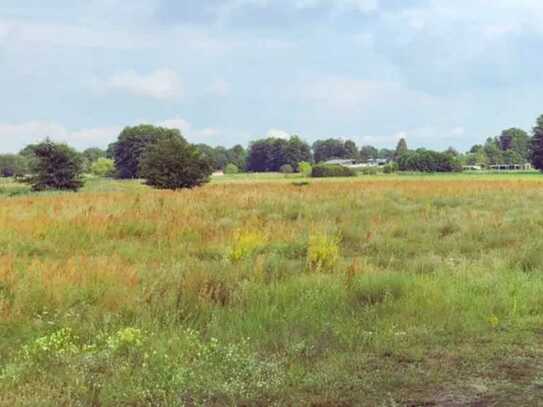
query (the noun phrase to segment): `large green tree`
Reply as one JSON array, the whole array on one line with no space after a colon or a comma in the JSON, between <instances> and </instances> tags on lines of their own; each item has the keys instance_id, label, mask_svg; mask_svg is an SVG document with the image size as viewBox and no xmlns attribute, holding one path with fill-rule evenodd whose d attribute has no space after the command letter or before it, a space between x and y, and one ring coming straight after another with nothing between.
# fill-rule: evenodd
<instances>
[{"instance_id":1,"label":"large green tree","mask_svg":"<svg viewBox=\"0 0 543 407\"><path fill-rule=\"evenodd\" d=\"M117 141L110 147L116 167L116 177L123 179L132 179L140 177L140 161L144 152L148 146L157 141L159 137L172 135L175 136L181 136L179 130L175 129L170 129L144 124L133 127L126 127L119 136Z\"/></svg>"},{"instance_id":2,"label":"large green tree","mask_svg":"<svg viewBox=\"0 0 543 407\"><path fill-rule=\"evenodd\" d=\"M543 171L543 114L537 120L536 125L533 130L533 137L531 142L532 160L532 164L537 170Z\"/></svg>"},{"instance_id":3,"label":"large green tree","mask_svg":"<svg viewBox=\"0 0 543 407\"><path fill-rule=\"evenodd\" d=\"M53 189L64 190L77 190L84 184L81 178L82 170L82 158L80 154L70 147L64 144L59 144L47 140L39 144L33 146L33 159L31 162L31 177L26 180L31 183L33 191L40 191Z\"/></svg>"},{"instance_id":4,"label":"large green tree","mask_svg":"<svg viewBox=\"0 0 543 407\"><path fill-rule=\"evenodd\" d=\"M368 146L362 146L360 149L359 155L361 160L365 162L366 162L370 159L375 159L379 158L379 151L375 147L367 145Z\"/></svg>"},{"instance_id":5,"label":"large green tree","mask_svg":"<svg viewBox=\"0 0 543 407\"><path fill-rule=\"evenodd\" d=\"M246 168L247 157L247 153L246 149L242 146L238 144L231 148L227 150L227 154L228 162L235 165L239 170L244 171Z\"/></svg>"},{"instance_id":6,"label":"large green tree","mask_svg":"<svg viewBox=\"0 0 543 407\"><path fill-rule=\"evenodd\" d=\"M280 167L284 165L289 165L294 169L292 170L298 171L299 163L303 162L307 162L311 161L311 149L309 145L305 142L298 136L292 136L284 147L283 162Z\"/></svg>"},{"instance_id":7,"label":"large green tree","mask_svg":"<svg viewBox=\"0 0 543 407\"><path fill-rule=\"evenodd\" d=\"M203 184L209 181L209 178L213 171L213 165L211 160L207 157L197 148L186 141L179 132L171 132L171 133L159 135L156 141L148 145L145 149L141 157L139 173L145 179L147 184L156 188L163 189L171 189L192 188Z\"/></svg>"},{"instance_id":8,"label":"large green tree","mask_svg":"<svg viewBox=\"0 0 543 407\"><path fill-rule=\"evenodd\" d=\"M457 158L449 154L423 149L419 149L415 151L409 151L401 154L398 161L400 171L436 172L451 172L460 171L462 168L460 163Z\"/></svg>"},{"instance_id":9,"label":"large green tree","mask_svg":"<svg viewBox=\"0 0 543 407\"><path fill-rule=\"evenodd\" d=\"M344 147L347 153L347 158L357 160L360 158L360 154L357 146L355 142L351 140L348 140L344 142Z\"/></svg>"},{"instance_id":10,"label":"large green tree","mask_svg":"<svg viewBox=\"0 0 543 407\"><path fill-rule=\"evenodd\" d=\"M401 156L409 151L408 148L407 142L406 142L405 138L401 138L398 143L395 150L394 157L394 161L398 161Z\"/></svg>"},{"instance_id":11,"label":"large green tree","mask_svg":"<svg viewBox=\"0 0 543 407\"><path fill-rule=\"evenodd\" d=\"M98 159L102 158L106 158L106 151L95 147L91 147L93 148L88 148L84 150L81 154L83 161L83 168L85 172L89 172L92 166Z\"/></svg>"},{"instance_id":12,"label":"large green tree","mask_svg":"<svg viewBox=\"0 0 543 407\"><path fill-rule=\"evenodd\" d=\"M527 162L529 161L531 156L530 147L531 139L527 132L521 129L516 128L512 128L503 131L498 139L498 143L500 146L501 150L505 152L510 151L510 156L513 152L515 156L520 157L520 161Z\"/></svg>"},{"instance_id":13,"label":"large green tree","mask_svg":"<svg viewBox=\"0 0 543 407\"><path fill-rule=\"evenodd\" d=\"M503 156L503 151L500 146L498 140L495 138L488 138L483 148L483 150L487 158L488 164L493 165L502 164L504 159Z\"/></svg>"},{"instance_id":14,"label":"large green tree","mask_svg":"<svg viewBox=\"0 0 543 407\"><path fill-rule=\"evenodd\" d=\"M197 144L196 147L213 162L213 166L215 170L224 170L229 163L234 164L239 170L245 170L247 157L247 151L241 145L237 145L229 149L220 146L216 147L213 147L206 144Z\"/></svg>"},{"instance_id":15,"label":"large green tree","mask_svg":"<svg viewBox=\"0 0 543 407\"><path fill-rule=\"evenodd\" d=\"M251 143L248 154L247 161L247 170L253 172L260 172L279 171L283 165L290 165L293 169L297 169L300 162L305 161L310 161L311 157L311 153L309 145L303 141L297 136L292 136L289 140L274 138L269 138L255 141Z\"/></svg>"},{"instance_id":16,"label":"large green tree","mask_svg":"<svg viewBox=\"0 0 543 407\"><path fill-rule=\"evenodd\" d=\"M333 159L352 158L353 151L352 146L349 142L349 150L346 146L344 141L338 139L334 139L330 139L322 140L318 140L313 143L313 151L314 161L317 163L327 161Z\"/></svg>"}]
</instances>

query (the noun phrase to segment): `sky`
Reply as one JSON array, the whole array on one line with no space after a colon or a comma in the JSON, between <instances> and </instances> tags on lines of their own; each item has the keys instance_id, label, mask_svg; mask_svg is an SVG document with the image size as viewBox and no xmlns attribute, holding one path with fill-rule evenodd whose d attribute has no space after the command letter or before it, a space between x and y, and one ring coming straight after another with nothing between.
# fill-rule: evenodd
<instances>
[{"instance_id":1,"label":"sky","mask_svg":"<svg viewBox=\"0 0 543 407\"><path fill-rule=\"evenodd\" d=\"M541 99L543 63L543 2L536 0L130 0L0 0L0 152L15 152L30 143L49 137L81 149L92 146L104 147L114 141L123 127L143 123L179 128L190 142L230 146L269 136L284 137L295 133L309 142L330 137L354 140L358 144L392 148L404 136L410 146L443 149L452 146L462 151L513 126L530 130L543 110Z\"/></svg>"}]
</instances>

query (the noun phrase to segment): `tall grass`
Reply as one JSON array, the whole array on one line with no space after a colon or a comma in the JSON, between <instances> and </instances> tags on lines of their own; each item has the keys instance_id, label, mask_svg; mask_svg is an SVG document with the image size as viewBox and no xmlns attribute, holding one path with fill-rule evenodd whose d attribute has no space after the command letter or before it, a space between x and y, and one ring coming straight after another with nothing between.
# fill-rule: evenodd
<instances>
[{"instance_id":1,"label":"tall grass","mask_svg":"<svg viewBox=\"0 0 543 407\"><path fill-rule=\"evenodd\" d=\"M455 390L466 381L481 380L498 395L502 385L535 386L540 377L533 366L526 366L526 380L519 384L503 365L536 355L543 347L539 338L543 321L543 247L542 182L537 178L469 179L380 177L337 182L315 182L300 188L289 181L219 182L193 191L151 191L136 183L95 183L86 192L0 198L0 404L97 405L235 405L244 404L383 405L407 403L414 398L435 401L436 393Z\"/></svg>"}]
</instances>

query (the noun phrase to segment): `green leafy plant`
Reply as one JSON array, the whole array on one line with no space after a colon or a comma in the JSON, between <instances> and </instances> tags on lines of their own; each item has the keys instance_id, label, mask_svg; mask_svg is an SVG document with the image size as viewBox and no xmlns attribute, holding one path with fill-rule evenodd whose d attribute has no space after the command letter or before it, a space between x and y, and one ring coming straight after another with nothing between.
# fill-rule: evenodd
<instances>
[{"instance_id":1,"label":"green leafy plant","mask_svg":"<svg viewBox=\"0 0 543 407\"><path fill-rule=\"evenodd\" d=\"M307 252L307 268L313 272L328 272L332 271L339 261L340 255L340 238L336 235L332 236L322 233L314 233L309 238Z\"/></svg>"},{"instance_id":2,"label":"green leafy plant","mask_svg":"<svg viewBox=\"0 0 543 407\"><path fill-rule=\"evenodd\" d=\"M237 174L239 173L239 169L235 164L231 163L230 163L225 167L224 172L224 173L229 175L233 174Z\"/></svg>"}]
</instances>

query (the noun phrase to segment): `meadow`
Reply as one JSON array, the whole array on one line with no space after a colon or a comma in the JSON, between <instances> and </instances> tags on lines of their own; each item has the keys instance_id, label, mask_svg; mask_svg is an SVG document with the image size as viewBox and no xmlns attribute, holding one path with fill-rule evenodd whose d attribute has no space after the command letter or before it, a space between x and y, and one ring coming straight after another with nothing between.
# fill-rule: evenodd
<instances>
[{"instance_id":1,"label":"meadow","mask_svg":"<svg viewBox=\"0 0 543 407\"><path fill-rule=\"evenodd\" d=\"M80 193L29 193L25 186L5 181L0 182L0 405L21 406L271 405L314 406L370 406L543 405L543 175L531 174L391 175L320 181L284 175L239 175L218 178L202 188L175 192L151 190L135 181L90 180Z\"/></svg>"}]
</instances>

